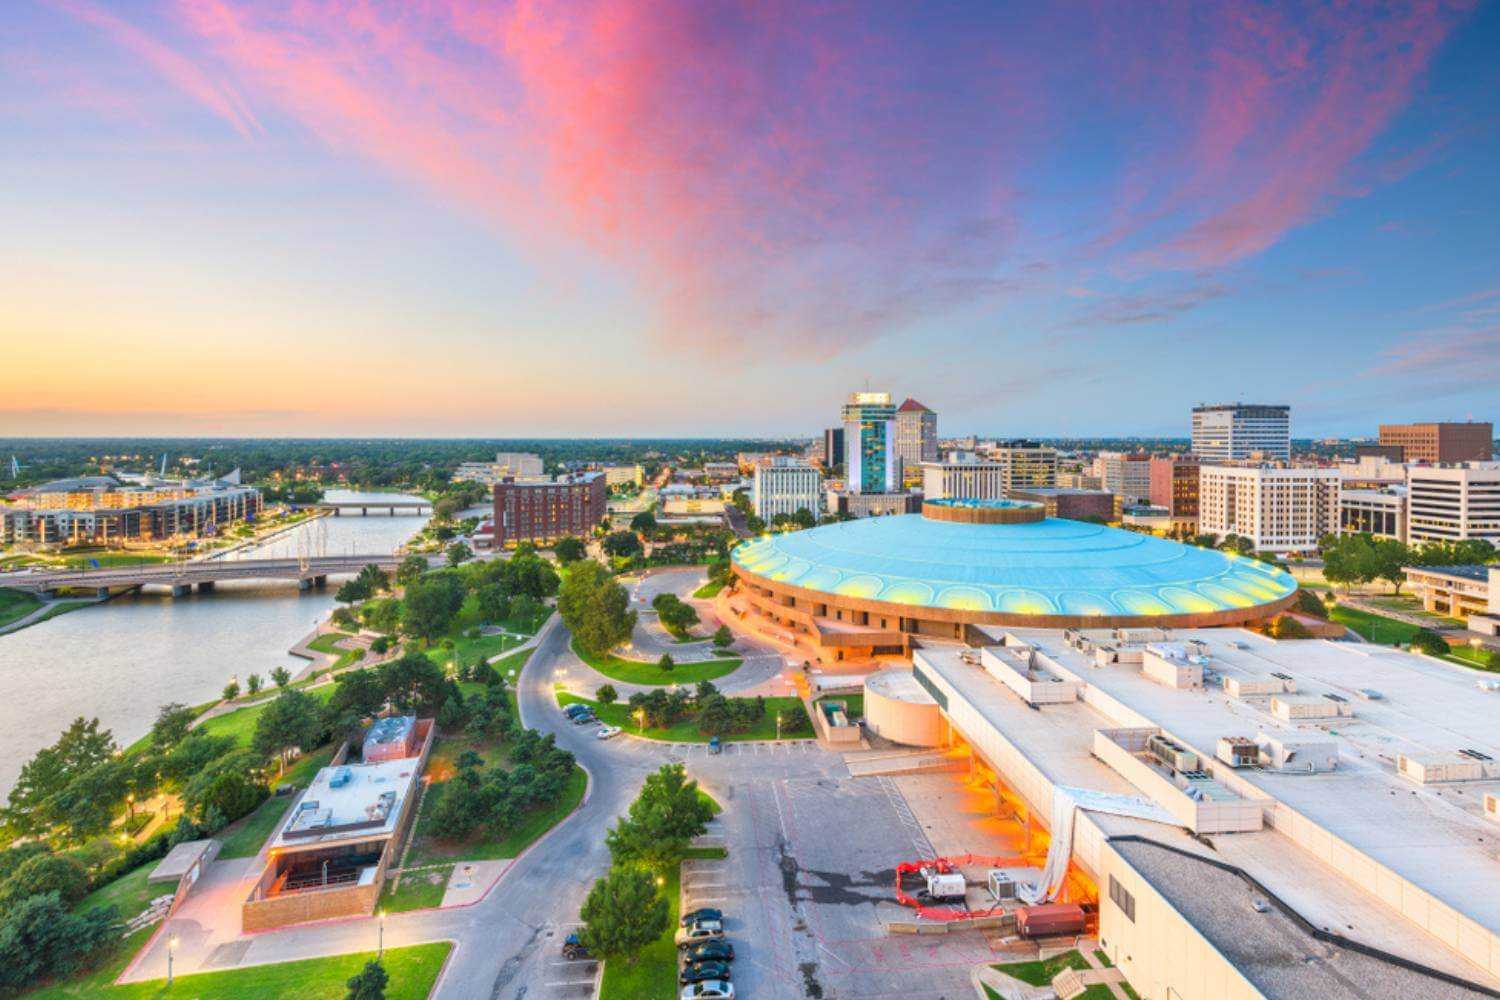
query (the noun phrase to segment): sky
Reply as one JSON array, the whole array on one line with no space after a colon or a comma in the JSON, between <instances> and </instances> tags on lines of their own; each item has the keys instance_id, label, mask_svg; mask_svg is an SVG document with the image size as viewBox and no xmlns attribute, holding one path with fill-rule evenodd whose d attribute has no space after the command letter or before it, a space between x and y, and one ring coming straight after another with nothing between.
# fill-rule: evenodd
<instances>
[{"instance_id":1,"label":"sky","mask_svg":"<svg viewBox=\"0 0 1500 1000\"><path fill-rule=\"evenodd\" d=\"M927 403L944 434L1185 436L1192 404L1238 400L1291 404L1295 436L1371 435L1380 421L1500 418L1500 4L1451 0L1322 3L902 2L655 0L10 0L0 41L0 435L809 436L836 422L840 400L865 386Z\"/></svg>"}]
</instances>

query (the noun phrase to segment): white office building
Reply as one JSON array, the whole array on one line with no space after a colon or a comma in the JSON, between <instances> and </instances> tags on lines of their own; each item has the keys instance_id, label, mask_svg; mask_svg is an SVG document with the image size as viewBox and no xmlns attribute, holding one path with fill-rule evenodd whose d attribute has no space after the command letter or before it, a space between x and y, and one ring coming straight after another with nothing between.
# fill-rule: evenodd
<instances>
[{"instance_id":1,"label":"white office building","mask_svg":"<svg viewBox=\"0 0 1500 1000\"><path fill-rule=\"evenodd\" d=\"M1500 462L1472 462L1437 466L1412 465L1407 468L1408 534L1412 544L1430 541L1457 541L1467 539L1484 539L1500 547Z\"/></svg>"},{"instance_id":2,"label":"white office building","mask_svg":"<svg viewBox=\"0 0 1500 1000\"><path fill-rule=\"evenodd\" d=\"M1192 451L1205 462L1229 462L1259 459L1284 461L1290 459L1290 407L1284 405L1234 404L1203 404L1193 408L1191 433Z\"/></svg>"},{"instance_id":3,"label":"white office building","mask_svg":"<svg viewBox=\"0 0 1500 1000\"><path fill-rule=\"evenodd\" d=\"M950 452L939 462L926 462L922 464L922 482L924 499L1003 499L1006 495L1005 468L1001 463L980 459L976 454L967 452Z\"/></svg>"},{"instance_id":4,"label":"white office building","mask_svg":"<svg viewBox=\"0 0 1500 1000\"><path fill-rule=\"evenodd\" d=\"M519 481L535 481L544 477L544 464L542 458L535 453L499 452L494 463L476 462L461 463L455 471L453 478L455 482L470 481L491 485L495 485L507 479Z\"/></svg>"},{"instance_id":5,"label":"white office building","mask_svg":"<svg viewBox=\"0 0 1500 1000\"><path fill-rule=\"evenodd\" d=\"M1055 449L1035 441L1016 441L999 441L987 449L988 456L1001 466L1003 485L1006 497L1015 491L1022 490L1053 488L1057 486L1058 455Z\"/></svg>"},{"instance_id":6,"label":"white office building","mask_svg":"<svg viewBox=\"0 0 1500 1000\"><path fill-rule=\"evenodd\" d=\"M821 474L818 469L801 460L784 456L776 456L767 463L755 466L752 487L753 507L758 517L769 522L777 515L794 515L799 509L806 509L817 518L821 511Z\"/></svg>"},{"instance_id":7,"label":"white office building","mask_svg":"<svg viewBox=\"0 0 1500 1000\"><path fill-rule=\"evenodd\" d=\"M1122 506L1128 506L1150 502L1150 456L1144 453L1130 453L1114 451L1099 452L1095 460L1095 472L1104 490L1115 495L1117 513Z\"/></svg>"},{"instance_id":8,"label":"white office building","mask_svg":"<svg viewBox=\"0 0 1500 1000\"><path fill-rule=\"evenodd\" d=\"M1407 538L1407 497L1404 485L1378 488L1347 486L1348 479L1342 479L1340 494L1340 534L1368 533L1375 537L1405 542Z\"/></svg>"},{"instance_id":9,"label":"white office building","mask_svg":"<svg viewBox=\"0 0 1500 1000\"><path fill-rule=\"evenodd\" d=\"M1233 534L1251 539L1257 551L1280 553L1310 551L1316 548L1321 537L1339 530L1341 481L1338 469L1258 466L1225 466L1204 464L1200 470L1199 531L1221 537Z\"/></svg>"}]
</instances>

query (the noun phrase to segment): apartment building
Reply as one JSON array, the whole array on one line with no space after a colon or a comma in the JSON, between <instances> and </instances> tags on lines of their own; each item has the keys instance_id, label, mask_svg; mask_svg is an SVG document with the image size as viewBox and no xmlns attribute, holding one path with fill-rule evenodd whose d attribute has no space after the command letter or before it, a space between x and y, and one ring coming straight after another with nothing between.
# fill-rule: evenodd
<instances>
[{"instance_id":1,"label":"apartment building","mask_svg":"<svg viewBox=\"0 0 1500 1000\"><path fill-rule=\"evenodd\" d=\"M1095 460L1095 471L1100 481L1102 489L1115 495L1116 516L1124 506L1132 506L1150 501L1150 457L1144 453L1131 453L1115 451L1099 452Z\"/></svg>"},{"instance_id":2,"label":"apartment building","mask_svg":"<svg viewBox=\"0 0 1500 1000\"><path fill-rule=\"evenodd\" d=\"M1233 533L1250 539L1258 551L1289 553L1316 550L1320 537L1338 530L1341 483L1337 469L1260 466L1225 466L1204 464L1200 470L1199 531L1221 537Z\"/></svg>"},{"instance_id":3,"label":"apartment building","mask_svg":"<svg viewBox=\"0 0 1500 1000\"><path fill-rule=\"evenodd\" d=\"M589 472L539 481L504 481L494 486L494 544L498 547L525 541L545 543L567 536L584 536L605 519L607 511L607 492L605 476L600 472Z\"/></svg>"},{"instance_id":4,"label":"apartment building","mask_svg":"<svg viewBox=\"0 0 1500 1000\"><path fill-rule=\"evenodd\" d=\"M1058 456L1055 449L1035 441L1022 440L998 441L986 450L988 456L1001 466L1003 485L1007 496L1017 490L1053 488L1057 486Z\"/></svg>"},{"instance_id":5,"label":"apartment building","mask_svg":"<svg viewBox=\"0 0 1500 1000\"><path fill-rule=\"evenodd\" d=\"M822 475L818 469L805 462L785 456L777 456L753 468L752 501L756 515L768 523L777 515L793 515L804 508L816 517L821 513L822 505L821 491Z\"/></svg>"},{"instance_id":6,"label":"apartment building","mask_svg":"<svg viewBox=\"0 0 1500 1000\"><path fill-rule=\"evenodd\" d=\"M1191 527L1196 525L1199 515L1200 463L1197 457L1192 455L1153 456L1149 462L1149 498L1151 505L1164 509L1171 527Z\"/></svg>"},{"instance_id":7,"label":"apartment building","mask_svg":"<svg viewBox=\"0 0 1500 1000\"><path fill-rule=\"evenodd\" d=\"M1487 462L1492 460L1494 432L1492 422L1435 422L1407 424L1382 424L1379 428L1379 444L1385 448L1400 450L1400 461L1436 463Z\"/></svg>"},{"instance_id":8,"label":"apartment building","mask_svg":"<svg viewBox=\"0 0 1500 1000\"><path fill-rule=\"evenodd\" d=\"M1500 462L1470 462L1447 465L1426 466L1416 465L1407 467L1408 536L1411 543L1484 539L1500 547Z\"/></svg>"},{"instance_id":9,"label":"apartment building","mask_svg":"<svg viewBox=\"0 0 1500 1000\"><path fill-rule=\"evenodd\" d=\"M1230 462L1260 459L1285 461L1290 459L1290 407L1283 405L1237 404L1203 404L1193 408L1191 426L1192 452L1206 462Z\"/></svg>"},{"instance_id":10,"label":"apartment building","mask_svg":"<svg viewBox=\"0 0 1500 1000\"><path fill-rule=\"evenodd\" d=\"M907 398L895 411L895 453L901 463L903 480L906 485L915 485L922 480L922 464L938 459L937 434L937 413L911 397Z\"/></svg>"},{"instance_id":11,"label":"apartment building","mask_svg":"<svg viewBox=\"0 0 1500 1000\"><path fill-rule=\"evenodd\" d=\"M1006 496L1005 469L1000 463L983 459L971 452L949 452L941 462L926 462L921 466L923 494L926 499L960 498L967 499L1001 499Z\"/></svg>"}]
</instances>

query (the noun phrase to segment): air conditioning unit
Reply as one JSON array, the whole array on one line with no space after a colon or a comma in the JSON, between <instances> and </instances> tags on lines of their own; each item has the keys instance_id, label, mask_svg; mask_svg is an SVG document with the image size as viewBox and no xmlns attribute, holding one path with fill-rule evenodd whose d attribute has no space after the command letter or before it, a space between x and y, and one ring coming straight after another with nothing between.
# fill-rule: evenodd
<instances>
[{"instance_id":1,"label":"air conditioning unit","mask_svg":"<svg viewBox=\"0 0 1500 1000\"><path fill-rule=\"evenodd\" d=\"M1259 765L1260 748L1252 739L1244 737L1222 737L1217 741L1216 758L1234 768L1250 767Z\"/></svg>"},{"instance_id":2,"label":"air conditioning unit","mask_svg":"<svg viewBox=\"0 0 1500 1000\"><path fill-rule=\"evenodd\" d=\"M1015 899L1017 894L1017 883L1010 873L1000 869L992 869L988 875L988 890L995 900Z\"/></svg>"},{"instance_id":3,"label":"air conditioning unit","mask_svg":"<svg viewBox=\"0 0 1500 1000\"><path fill-rule=\"evenodd\" d=\"M1164 765L1181 772L1196 771L1200 770L1201 762L1198 754L1181 746L1169 738L1158 733L1148 738L1146 750L1149 754Z\"/></svg>"},{"instance_id":4,"label":"air conditioning unit","mask_svg":"<svg viewBox=\"0 0 1500 1000\"><path fill-rule=\"evenodd\" d=\"M1493 822L1500 823L1500 795L1493 793L1486 793L1484 797L1484 815Z\"/></svg>"}]
</instances>

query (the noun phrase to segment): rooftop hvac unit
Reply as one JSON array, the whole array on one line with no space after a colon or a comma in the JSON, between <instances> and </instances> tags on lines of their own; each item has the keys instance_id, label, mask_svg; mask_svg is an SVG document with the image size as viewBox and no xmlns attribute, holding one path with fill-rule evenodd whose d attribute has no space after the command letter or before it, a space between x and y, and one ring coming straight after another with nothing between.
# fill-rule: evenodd
<instances>
[{"instance_id":1,"label":"rooftop hvac unit","mask_svg":"<svg viewBox=\"0 0 1500 1000\"><path fill-rule=\"evenodd\" d=\"M329 780L329 786L332 788L340 788L349 784L352 777L352 772L348 766L339 766L333 770Z\"/></svg>"},{"instance_id":2,"label":"rooftop hvac unit","mask_svg":"<svg viewBox=\"0 0 1500 1000\"><path fill-rule=\"evenodd\" d=\"M1500 823L1500 796L1494 793L1486 793L1484 797L1484 812L1487 818L1495 822Z\"/></svg>"},{"instance_id":3,"label":"rooftop hvac unit","mask_svg":"<svg viewBox=\"0 0 1500 1000\"><path fill-rule=\"evenodd\" d=\"M1362 699L1372 701L1385 699L1383 693L1379 690L1368 688L1361 688L1356 692Z\"/></svg>"},{"instance_id":4,"label":"rooftop hvac unit","mask_svg":"<svg viewBox=\"0 0 1500 1000\"><path fill-rule=\"evenodd\" d=\"M1196 753L1183 747L1161 734L1153 734L1147 741L1147 752L1158 761L1176 771L1191 772L1200 770L1200 758Z\"/></svg>"},{"instance_id":5,"label":"rooftop hvac unit","mask_svg":"<svg viewBox=\"0 0 1500 1000\"><path fill-rule=\"evenodd\" d=\"M1010 873L999 869L992 869L988 875L988 888L990 893L995 900L1014 899L1017 893L1017 885Z\"/></svg>"},{"instance_id":6,"label":"rooftop hvac unit","mask_svg":"<svg viewBox=\"0 0 1500 1000\"><path fill-rule=\"evenodd\" d=\"M1218 759L1232 767L1237 768L1256 766L1259 762L1260 748L1252 739L1241 737L1222 737L1217 741L1216 755Z\"/></svg>"}]
</instances>

